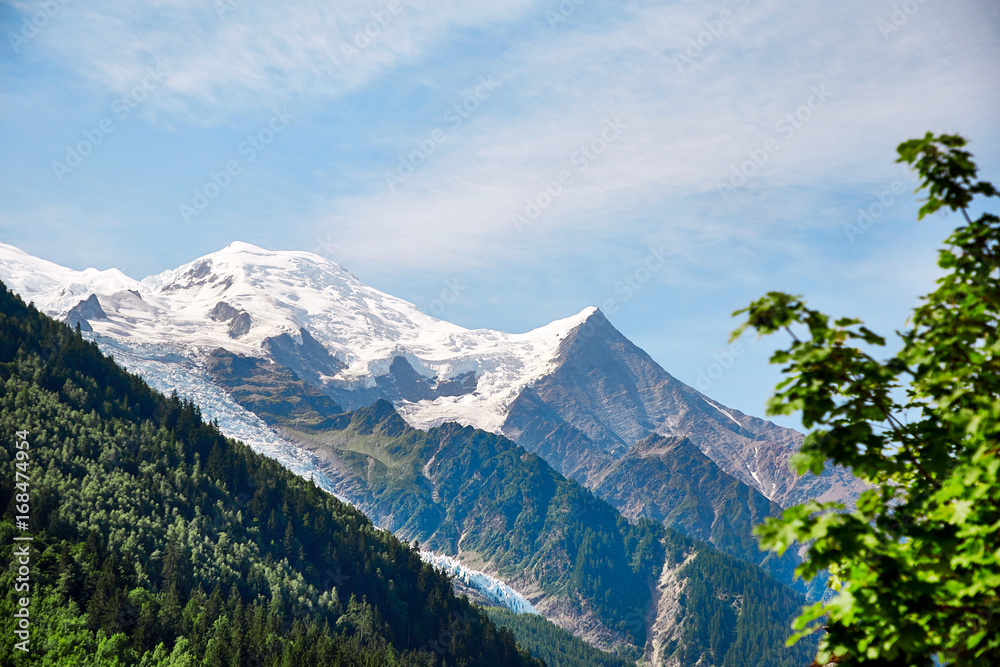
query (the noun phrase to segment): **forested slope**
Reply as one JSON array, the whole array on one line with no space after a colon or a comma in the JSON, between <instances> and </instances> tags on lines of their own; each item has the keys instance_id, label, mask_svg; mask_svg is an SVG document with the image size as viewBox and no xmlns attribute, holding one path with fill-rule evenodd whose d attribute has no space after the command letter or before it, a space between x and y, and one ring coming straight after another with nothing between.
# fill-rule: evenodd
<instances>
[{"instance_id":1,"label":"forested slope","mask_svg":"<svg viewBox=\"0 0 1000 667\"><path fill-rule=\"evenodd\" d=\"M490 618L499 626L506 627L512 631L518 643L546 662L548 667L592 667L598 665L602 667L635 667L636 662L597 649L537 614L518 614L506 609L495 607L484 608Z\"/></svg>"}]
</instances>

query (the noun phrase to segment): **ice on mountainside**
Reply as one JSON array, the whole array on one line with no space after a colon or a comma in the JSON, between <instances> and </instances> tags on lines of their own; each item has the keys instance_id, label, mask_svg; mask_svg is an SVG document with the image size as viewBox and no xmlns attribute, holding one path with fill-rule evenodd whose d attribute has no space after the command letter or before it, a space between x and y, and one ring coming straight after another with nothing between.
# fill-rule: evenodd
<instances>
[{"instance_id":1,"label":"ice on mountainside","mask_svg":"<svg viewBox=\"0 0 1000 667\"><path fill-rule=\"evenodd\" d=\"M439 570L456 579L480 593L490 601L516 613L525 613L538 614L530 602L515 590L496 578L478 571L469 569L453 558L426 551L420 551L421 558Z\"/></svg>"},{"instance_id":2,"label":"ice on mountainside","mask_svg":"<svg viewBox=\"0 0 1000 667\"><path fill-rule=\"evenodd\" d=\"M176 390L178 397L193 401L199 408L204 419L209 422L216 421L224 435L242 441L254 450L278 461L297 475L310 480L342 501L350 504L350 500L337 493L332 482L322 471L317 458L285 440L255 414L236 403L229 394L213 384L202 369L168 351L155 349L151 345L135 350L129 344L87 335L96 341L103 352L112 356L119 365L140 376L153 388L168 396Z\"/></svg>"}]
</instances>

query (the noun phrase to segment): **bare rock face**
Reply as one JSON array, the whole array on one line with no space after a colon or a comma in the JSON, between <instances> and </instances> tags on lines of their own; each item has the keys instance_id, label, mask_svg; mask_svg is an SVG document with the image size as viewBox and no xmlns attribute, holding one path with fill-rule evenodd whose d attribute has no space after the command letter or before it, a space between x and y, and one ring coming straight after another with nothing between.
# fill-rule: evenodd
<instances>
[{"instance_id":1,"label":"bare rock face","mask_svg":"<svg viewBox=\"0 0 1000 667\"><path fill-rule=\"evenodd\" d=\"M238 339L250 331L253 323L253 319L246 311L235 308L223 301L219 301L209 314L209 316L212 320L222 322L228 322L230 326L228 331L231 338Z\"/></svg>"},{"instance_id":2,"label":"bare rock face","mask_svg":"<svg viewBox=\"0 0 1000 667\"><path fill-rule=\"evenodd\" d=\"M106 319L107 315L102 308L95 294L90 294L87 299L82 300L70 310L65 319L66 323L72 326L79 325L82 331L93 331L88 319Z\"/></svg>"},{"instance_id":3,"label":"bare rock face","mask_svg":"<svg viewBox=\"0 0 1000 667\"><path fill-rule=\"evenodd\" d=\"M503 426L503 433L530 451L538 453L559 471L594 489L607 476L604 469L626 456L632 447L652 435L685 438L725 472L784 508L811 498L851 502L864 487L848 470L832 467L819 476L808 474L800 477L788 467L789 460L802 444L802 434L722 406L670 375L647 354L623 337L598 310L562 342L556 369L516 399Z\"/></svg>"},{"instance_id":4,"label":"bare rock face","mask_svg":"<svg viewBox=\"0 0 1000 667\"><path fill-rule=\"evenodd\" d=\"M799 562L790 551L781 557L760 550L751 530L767 518L782 513L779 505L724 471L703 453L688 438L666 437L654 434L636 444L622 457L591 478L593 492L607 501L631 521L646 517L677 529L693 538L712 543L718 549L760 566L784 583L806 592L803 582L794 578L794 569Z\"/></svg>"},{"instance_id":5,"label":"bare rock face","mask_svg":"<svg viewBox=\"0 0 1000 667\"><path fill-rule=\"evenodd\" d=\"M681 570L695 559L697 551L692 551L679 563L668 560L665 563L655 590L653 613L649 619L649 639L647 643L644 657L651 666L678 667L680 663L679 659L671 654L669 647L678 645L682 639L684 627L683 622L676 620L683 615L681 602L687 582L680 576Z\"/></svg>"},{"instance_id":6,"label":"bare rock face","mask_svg":"<svg viewBox=\"0 0 1000 667\"><path fill-rule=\"evenodd\" d=\"M242 311L235 308L223 301L219 301L209 313L209 317L214 321L230 321L239 315Z\"/></svg>"}]
</instances>

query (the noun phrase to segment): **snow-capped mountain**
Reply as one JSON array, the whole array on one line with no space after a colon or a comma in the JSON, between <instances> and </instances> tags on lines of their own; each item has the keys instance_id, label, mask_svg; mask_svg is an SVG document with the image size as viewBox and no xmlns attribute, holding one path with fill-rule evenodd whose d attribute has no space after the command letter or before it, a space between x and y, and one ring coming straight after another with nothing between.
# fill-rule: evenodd
<instances>
[{"instance_id":1,"label":"snow-capped mountain","mask_svg":"<svg viewBox=\"0 0 1000 667\"><path fill-rule=\"evenodd\" d=\"M821 477L796 477L786 464L802 440L798 433L724 407L674 378L616 330L598 309L591 308L521 335L485 329L470 330L426 315L410 303L367 286L340 265L308 252L274 252L238 242L172 270L137 281L114 269L73 271L0 243L0 279L47 314L77 325L129 368L162 386L167 368L183 369L182 375L201 378L216 391L233 389L214 372L210 360L222 350L238 359L257 359L287 370L345 408L353 409L388 399L411 425L423 429L450 421L505 435L545 459L559 471L593 487L603 478L600 472L624 456L631 446L652 434L688 438L724 471L782 506L810 497L849 499L861 487L846 471L834 470Z\"/></svg>"},{"instance_id":2,"label":"snow-capped mountain","mask_svg":"<svg viewBox=\"0 0 1000 667\"><path fill-rule=\"evenodd\" d=\"M471 331L421 313L414 305L367 286L339 265L307 252L271 252L240 242L177 268L137 281L114 269L75 271L30 256L13 247L0 245L0 278L50 316L80 324L94 335L141 348L156 348L161 354L172 352L195 359L220 348L239 355L257 357L320 351L311 368L295 368L330 388L347 408L364 405L383 376L397 375L397 403L410 423L422 427L453 421L497 432L509 406L525 386L550 372L559 345L566 335L594 312L594 308L521 335L483 329ZM408 386L400 386L401 367L410 375Z\"/></svg>"}]
</instances>

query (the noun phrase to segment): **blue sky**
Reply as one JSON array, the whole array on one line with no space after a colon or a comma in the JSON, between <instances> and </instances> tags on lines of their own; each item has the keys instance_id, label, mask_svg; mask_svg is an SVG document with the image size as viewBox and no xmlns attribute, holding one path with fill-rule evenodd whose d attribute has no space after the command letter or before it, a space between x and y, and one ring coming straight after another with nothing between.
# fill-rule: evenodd
<instances>
[{"instance_id":1,"label":"blue sky","mask_svg":"<svg viewBox=\"0 0 1000 667\"><path fill-rule=\"evenodd\" d=\"M885 334L902 326L917 296L933 287L935 249L955 223L939 216L916 224L915 181L894 159L898 142L930 131L952 131L968 137L986 179L1000 182L1000 6L989 0L807 3L737 0L651 3L586 0L291 2L160 0L146 3L49 1L0 4L0 142L0 240L75 269L116 266L139 279L241 240L272 249L307 249L339 261L366 282L460 325L522 332L593 305L603 306L613 324L676 376L730 406L759 416L779 374L767 364L771 340L728 350L731 312L772 288L800 293L829 313L859 315ZM859 208L874 214L866 229L858 226Z\"/></svg>"}]
</instances>

